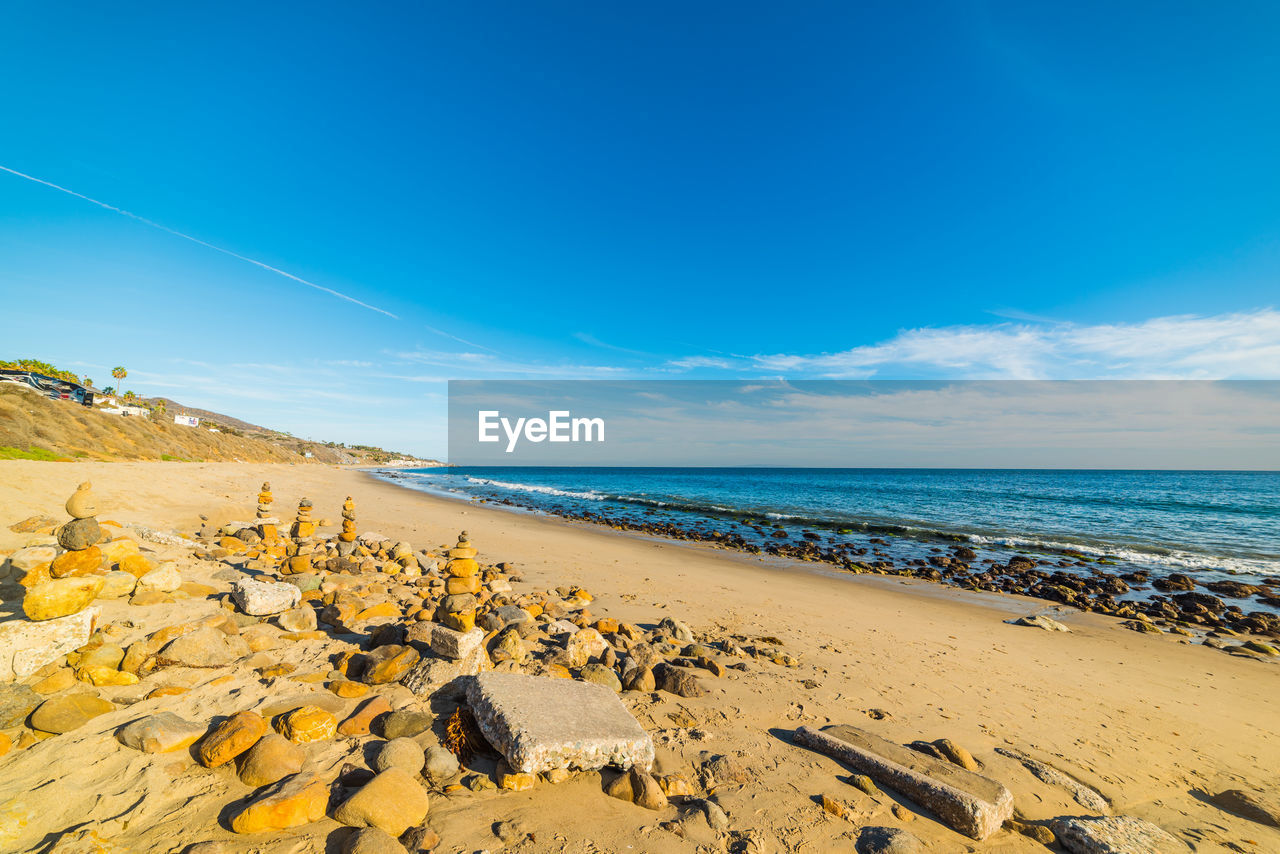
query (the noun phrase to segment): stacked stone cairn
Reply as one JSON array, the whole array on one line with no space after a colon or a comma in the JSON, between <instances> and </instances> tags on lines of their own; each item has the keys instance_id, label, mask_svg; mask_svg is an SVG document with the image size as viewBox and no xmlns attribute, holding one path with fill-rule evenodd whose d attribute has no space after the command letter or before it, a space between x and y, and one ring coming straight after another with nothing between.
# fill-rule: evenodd
<instances>
[{"instance_id":1,"label":"stacked stone cairn","mask_svg":"<svg viewBox=\"0 0 1280 854\"><path fill-rule=\"evenodd\" d=\"M104 580L99 570L103 557L101 549L96 545L103 536L96 519L97 507L89 481L81 484L64 506L72 519L57 530L57 542L65 551L53 557L50 563L34 566L20 581L27 588L23 601L23 609L29 620L42 621L65 617L84 611L102 590Z\"/></svg>"},{"instance_id":2,"label":"stacked stone cairn","mask_svg":"<svg viewBox=\"0 0 1280 854\"><path fill-rule=\"evenodd\" d=\"M441 599L436 612L436 621L455 631L467 632L474 628L476 623L477 596L481 591L480 565L475 559L478 553L467 538L467 532L462 531L456 545L447 552L448 560L446 567L445 596Z\"/></svg>"},{"instance_id":3,"label":"stacked stone cairn","mask_svg":"<svg viewBox=\"0 0 1280 854\"><path fill-rule=\"evenodd\" d=\"M270 482L263 482L258 497L258 504L256 515L258 522L258 532L264 543L273 543L278 537L278 529L275 521L271 516L271 506L273 499Z\"/></svg>"},{"instance_id":4,"label":"stacked stone cairn","mask_svg":"<svg viewBox=\"0 0 1280 854\"><path fill-rule=\"evenodd\" d=\"M316 522L311 519L312 502L305 497L300 500L291 533L291 537L295 540L304 540L313 536L316 529Z\"/></svg>"},{"instance_id":5,"label":"stacked stone cairn","mask_svg":"<svg viewBox=\"0 0 1280 854\"><path fill-rule=\"evenodd\" d=\"M338 537L338 553L342 556L348 556L355 552L355 543L357 536L355 517L355 506L352 496L347 496L342 507L342 530Z\"/></svg>"}]
</instances>

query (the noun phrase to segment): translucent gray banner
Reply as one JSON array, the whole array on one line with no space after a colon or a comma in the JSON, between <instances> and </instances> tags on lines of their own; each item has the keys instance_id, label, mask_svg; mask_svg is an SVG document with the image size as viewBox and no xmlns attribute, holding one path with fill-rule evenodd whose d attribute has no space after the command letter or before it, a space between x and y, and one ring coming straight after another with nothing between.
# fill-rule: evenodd
<instances>
[{"instance_id":1,"label":"translucent gray banner","mask_svg":"<svg viewBox=\"0 0 1280 854\"><path fill-rule=\"evenodd\" d=\"M449 462L465 466L717 466L1280 470L1280 381L485 381L449 382Z\"/></svg>"}]
</instances>

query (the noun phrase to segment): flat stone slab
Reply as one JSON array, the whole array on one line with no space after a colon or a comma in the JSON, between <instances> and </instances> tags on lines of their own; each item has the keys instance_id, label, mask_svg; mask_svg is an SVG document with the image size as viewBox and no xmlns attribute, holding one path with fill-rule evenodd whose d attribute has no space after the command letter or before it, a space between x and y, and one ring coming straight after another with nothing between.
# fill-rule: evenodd
<instances>
[{"instance_id":1,"label":"flat stone slab","mask_svg":"<svg viewBox=\"0 0 1280 854\"><path fill-rule=\"evenodd\" d=\"M561 768L593 770L612 765L626 769L634 765L648 771L655 759L654 743L612 690L597 684L511 673L485 673L467 681L466 700L481 731L490 744L502 754L512 769L519 773L536 773Z\"/></svg>"},{"instance_id":2,"label":"flat stone slab","mask_svg":"<svg viewBox=\"0 0 1280 854\"><path fill-rule=\"evenodd\" d=\"M92 634L100 613L99 606L91 606L75 614L42 621L31 621L21 617L0 622L0 682L24 678L49 663L84 645Z\"/></svg>"},{"instance_id":3,"label":"flat stone slab","mask_svg":"<svg viewBox=\"0 0 1280 854\"><path fill-rule=\"evenodd\" d=\"M459 632L434 622L418 622L409 627L406 640L411 643L425 643L432 652L443 658L454 660L460 660L472 654L484 642L485 632L479 629L473 629L468 632Z\"/></svg>"},{"instance_id":4,"label":"flat stone slab","mask_svg":"<svg viewBox=\"0 0 1280 854\"><path fill-rule=\"evenodd\" d=\"M1131 816L1108 817L1070 817L1058 819L1052 822L1051 828L1061 845L1072 854L1183 854L1191 850L1187 845L1154 824Z\"/></svg>"},{"instance_id":5,"label":"flat stone slab","mask_svg":"<svg viewBox=\"0 0 1280 854\"><path fill-rule=\"evenodd\" d=\"M870 777L879 785L903 794L934 813L954 830L980 841L1000 830L1004 821L1013 816L1013 798L1008 789L999 782L886 740L859 728L846 725L832 725L818 730L802 726L794 735L797 742L823 753Z\"/></svg>"}]
</instances>

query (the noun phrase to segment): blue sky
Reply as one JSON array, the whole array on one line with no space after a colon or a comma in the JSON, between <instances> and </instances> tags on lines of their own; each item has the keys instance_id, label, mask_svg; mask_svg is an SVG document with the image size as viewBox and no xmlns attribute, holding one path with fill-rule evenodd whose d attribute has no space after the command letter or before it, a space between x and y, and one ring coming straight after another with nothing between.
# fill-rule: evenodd
<instances>
[{"instance_id":1,"label":"blue sky","mask_svg":"<svg viewBox=\"0 0 1280 854\"><path fill-rule=\"evenodd\" d=\"M0 163L356 300L373 310L9 172L0 172L0 281L6 316L4 357L35 356L101 379L118 362L130 368L128 386L312 437L444 454L446 378L991 377L1276 377L1280 372L1280 55L1280 5L1128 3L727 4L510 3L353 7L348 4L11 4L0 40Z\"/></svg>"}]
</instances>

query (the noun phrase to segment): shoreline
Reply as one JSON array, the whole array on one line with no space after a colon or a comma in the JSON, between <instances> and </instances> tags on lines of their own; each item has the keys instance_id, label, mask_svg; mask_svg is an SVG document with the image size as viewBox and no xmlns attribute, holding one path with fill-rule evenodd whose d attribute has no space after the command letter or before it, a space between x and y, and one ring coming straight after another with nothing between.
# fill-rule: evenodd
<instances>
[{"instance_id":1,"label":"shoreline","mask_svg":"<svg viewBox=\"0 0 1280 854\"><path fill-rule=\"evenodd\" d=\"M1280 671L1275 661L1220 653L1174 635L1140 635L1097 613L1054 614L1071 631L1063 633L1007 624L1006 619L1044 609L1046 603L1005 594L971 593L909 578L830 574L815 564L772 565L747 555L431 495L356 471L318 466L231 464L0 462L0 552L16 546L8 524L36 513L54 514L78 482L92 479L104 517L188 533L202 526L252 519L257 486L269 479L282 511L307 496L320 517L335 517L345 495L354 495L360 529L425 546L447 545L465 528L486 562L508 562L522 574L519 591L581 585L594 595L591 612L648 627L668 617L687 622L698 637L776 638L796 666L746 659L745 669L703 679L709 693L699 699L624 691L621 698L655 742L663 773L698 768L703 753L734 755L751 768L751 782L715 793L740 842L750 838L761 852L850 850L862 824L901 826L940 854L970 851L1031 854L1045 847L1009 829L979 843L960 836L927 814L899 819L891 799L869 797L847 784L848 768L792 743L797 727L852 723L898 743L945 738L967 747L987 774L1010 788L1020 815L1032 823L1089 813L1060 788L1039 780L996 748L1021 750L1101 791L1115 814L1137 815L1196 845L1196 852L1280 849L1280 831L1221 811L1195 793L1267 787L1280 763L1280 735L1273 716ZM125 758L109 731L87 733L64 745L59 737L0 759L0 808L49 776L44 796L80 805L90 823L110 817L93 806L103 790L118 804L134 803L144 786L148 810L168 817L159 827L131 821L125 849L179 853L186 843L208 839L220 809L249 793L231 774L150 769L144 778L121 777ZM567 782L520 792L434 794L429 819L448 851L494 848L493 822L514 819L538 834L539 843L521 850L696 852L724 846L726 840L680 820L685 837L663 827L679 816L645 810L603 795L599 775L581 774ZM203 715L236 711L236 696L262 696L260 680L251 672L228 687L206 689ZM300 844L296 833L252 839L264 853L283 854ZM316 851L340 827L326 819L314 826ZM123 605L114 619L154 620L151 610ZM823 795L851 806L850 819L823 811ZM292 691L320 690L279 677Z\"/></svg>"},{"instance_id":2,"label":"shoreline","mask_svg":"<svg viewBox=\"0 0 1280 854\"><path fill-rule=\"evenodd\" d=\"M1006 545L973 548L972 535L900 536L915 546L930 550L930 555L905 558L888 552L896 544L879 537L869 537L870 547L857 548L837 542L818 545L816 536L797 543L753 542L736 533L712 532L670 522L654 523L584 511L561 511L508 497L501 499L454 495L445 490L402 487L446 500L515 510L673 542L684 542L751 556L827 565L849 574L919 579L954 589L1025 596L1035 600L1163 627L1168 630L1216 639L1222 629L1280 639L1280 591L1269 585L1259 586L1227 581L1204 582L1183 571L1153 577L1150 571L1108 572L1109 560L1086 557L1070 549L1049 548L1029 549ZM399 485L405 475L372 468L365 471L372 478ZM1008 555L1003 565L992 554ZM803 527L835 530L834 525ZM1070 566L1089 573L1064 571Z\"/></svg>"}]
</instances>

